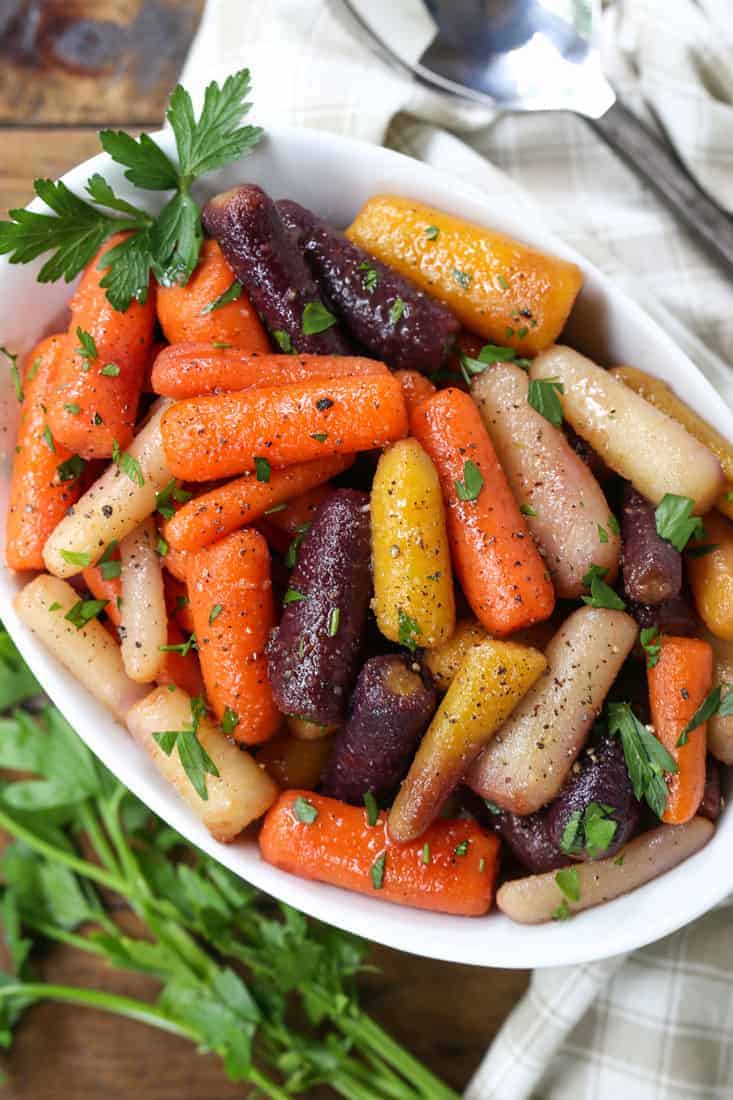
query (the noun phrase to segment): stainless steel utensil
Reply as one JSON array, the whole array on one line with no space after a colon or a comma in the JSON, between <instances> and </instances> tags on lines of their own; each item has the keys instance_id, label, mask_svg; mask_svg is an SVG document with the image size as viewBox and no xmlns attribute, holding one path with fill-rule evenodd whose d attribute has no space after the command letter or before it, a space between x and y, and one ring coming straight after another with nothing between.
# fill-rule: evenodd
<instances>
[{"instance_id":1,"label":"stainless steel utensil","mask_svg":"<svg viewBox=\"0 0 733 1100\"><path fill-rule=\"evenodd\" d=\"M420 0L436 29L431 41L417 61L397 53L384 22L384 5L355 0L340 0L353 29L365 35L382 56L409 73L420 82L462 99L518 111L570 110L584 117L596 131L665 201L715 258L733 272L733 219L700 188L673 150L620 101L602 71L597 39L600 0Z\"/></svg>"}]
</instances>

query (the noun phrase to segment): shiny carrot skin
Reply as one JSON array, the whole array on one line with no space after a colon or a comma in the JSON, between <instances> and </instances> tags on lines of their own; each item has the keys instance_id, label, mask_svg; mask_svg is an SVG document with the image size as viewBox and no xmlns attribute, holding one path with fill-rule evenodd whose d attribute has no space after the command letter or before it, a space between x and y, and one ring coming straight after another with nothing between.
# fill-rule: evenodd
<instances>
[{"instance_id":1,"label":"shiny carrot skin","mask_svg":"<svg viewBox=\"0 0 733 1100\"><path fill-rule=\"evenodd\" d=\"M167 523L164 530L166 540L175 548L187 551L197 550L246 525L250 525L262 517L268 510L337 475L352 465L354 457L338 455L291 466L281 470L271 470L268 482L258 480L254 472L228 482L186 503Z\"/></svg>"},{"instance_id":2,"label":"shiny carrot skin","mask_svg":"<svg viewBox=\"0 0 733 1100\"><path fill-rule=\"evenodd\" d=\"M185 583L169 572L165 572L164 579L165 596L169 619L174 619L179 627L187 634L194 632L194 627L187 587Z\"/></svg>"},{"instance_id":3,"label":"shiny carrot skin","mask_svg":"<svg viewBox=\"0 0 733 1100\"><path fill-rule=\"evenodd\" d=\"M668 777L669 796L662 820L668 824L681 825L693 818L705 792L707 722L688 733L688 742L678 747L679 736L711 690L713 674L713 652L709 642L696 638L664 635L661 642L661 651L656 665L647 672L653 729L655 734L677 763L678 771Z\"/></svg>"},{"instance_id":4,"label":"shiny carrot skin","mask_svg":"<svg viewBox=\"0 0 733 1100\"><path fill-rule=\"evenodd\" d=\"M265 816L259 839L261 854L266 861L300 877L317 880L380 899L417 908L465 916L483 916L492 905L500 841L468 819L439 819L418 840L399 846L388 838L385 814L380 813L376 825L369 826L365 809L305 790L292 790L283 792ZM312 822L298 820L299 799L306 801L317 815ZM381 856L386 853L380 870Z\"/></svg>"},{"instance_id":5,"label":"shiny carrot skin","mask_svg":"<svg viewBox=\"0 0 733 1100\"><path fill-rule=\"evenodd\" d=\"M23 394L11 476L6 536L6 562L14 570L44 570L42 551L48 537L69 509L79 498L82 489L80 476L61 482L57 468L72 458L72 453L50 435L46 415L55 363L64 345L64 336L56 335L42 340L30 355L21 386Z\"/></svg>"},{"instance_id":6,"label":"shiny carrot skin","mask_svg":"<svg viewBox=\"0 0 733 1100\"><path fill-rule=\"evenodd\" d=\"M288 502L285 507L267 516L268 523L290 537L297 535L304 524L312 522L315 511L334 491L333 486L326 484L321 484L304 492Z\"/></svg>"},{"instance_id":7,"label":"shiny carrot skin","mask_svg":"<svg viewBox=\"0 0 733 1100\"><path fill-rule=\"evenodd\" d=\"M389 374L303 382L287 386L259 388L180 401L170 407L161 419L165 453L173 476L194 482L240 474L253 469L264 459L273 469L339 454L351 454L380 447L408 434L407 413L399 382Z\"/></svg>"},{"instance_id":8,"label":"shiny carrot skin","mask_svg":"<svg viewBox=\"0 0 733 1100\"><path fill-rule=\"evenodd\" d=\"M121 243L126 235L119 234L110 238L87 267L71 302L71 320L65 348L56 365L53 388L48 407L49 423L54 436L70 449L86 458L111 457L114 441L124 450L131 441L152 340L155 315L153 291L149 292L146 303L133 301L123 314L113 308L100 284L106 273L97 263L109 249ZM84 349L76 330L86 332L94 342L97 354L79 354L79 348Z\"/></svg>"},{"instance_id":9,"label":"shiny carrot skin","mask_svg":"<svg viewBox=\"0 0 733 1100\"><path fill-rule=\"evenodd\" d=\"M448 530L454 565L465 594L476 616L491 635L503 636L548 618L554 607L554 590L544 563L536 548L510 489L478 410L470 396L454 388L448 388L423 401L414 411L411 421L412 432L430 456L438 472L447 509ZM459 494L458 484L471 484L468 463L475 464L482 480L476 500L462 500Z\"/></svg>"},{"instance_id":10,"label":"shiny carrot skin","mask_svg":"<svg viewBox=\"0 0 733 1100\"><path fill-rule=\"evenodd\" d=\"M220 392L241 390L256 386L286 385L318 378L347 377L389 373L386 365L378 360L353 356L275 354L270 352L252 354L236 349L214 348L211 344L182 343L162 349L156 360L151 374L154 392L177 399L181 399Z\"/></svg>"},{"instance_id":11,"label":"shiny carrot skin","mask_svg":"<svg viewBox=\"0 0 733 1100\"><path fill-rule=\"evenodd\" d=\"M269 550L264 539L258 532L247 530L234 533L191 556L188 571L188 587L200 661L208 699L219 721L232 711L233 735L238 742L253 744L268 740L281 725L281 717L275 706L267 675L265 647L270 631L275 626L275 613L271 586Z\"/></svg>"},{"instance_id":12,"label":"shiny carrot skin","mask_svg":"<svg viewBox=\"0 0 733 1100\"><path fill-rule=\"evenodd\" d=\"M394 377L398 379L402 388L404 400L410 417L418 404L436 392L436 388L433 384L425 375L413 370L399 370L394 373Z\"/></svg>"},{"instance_id":13,"label":"shiny carrot skin","mask_svg":"<svg viewBox=\"0 0 733 1100\"><path fill-rule=\"evenodd\" d=\"M186 583L187 579L187 572L191 556L188 552L169 546L168 552L163 559L163 564L170 574L177 580Z\"/></svg>"},{"instance_id":14,"label":"shiny carrot skin","mask_svg":"<svg viewBox=\"0 0 733 1100\"><path fill-rule=\"evenodd\" d=\"M217 242L207 238L202 245L199 262L186 286L159 286L156 297L157 315L167 341L171 344L193 341L226 343L252 353L269 353L270 342L265 330L247 296L241 288L237 295L236 278L225 259ZM237 296L221 305L220 298L228 293Z\"/></svg>"}]
</instances>

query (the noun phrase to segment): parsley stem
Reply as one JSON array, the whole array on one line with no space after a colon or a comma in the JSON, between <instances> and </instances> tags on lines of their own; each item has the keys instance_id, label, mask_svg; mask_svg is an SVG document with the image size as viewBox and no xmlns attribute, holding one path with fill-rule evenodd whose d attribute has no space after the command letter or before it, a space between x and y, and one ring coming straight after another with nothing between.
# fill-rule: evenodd
<instances>
[{"instance_id":1,"label":"parsley stem","mask_svg":"<svg viewBox=\"0 0 733 1100\"><path fill-rule=\"evenodd\" d=\"M105 957L106 953L105 949L86 937L57 927L48 923L31 919L26 916L25 920L37 931L47 938L67 945L83 951ZM118 934L116 926L114 930Z\"/></svg>"},{"instance_id":2,"label":"parsley stem","mask_svg":"<svg viewBox=\"0 0 733 1100\"><path fill-rule=\"evenodd\" d=\"M101 813L107 831L114 845L123 871L133 891L145 897L150 895L150 890L147 882L141 874L136 860L122 830L119 818L120 806L126 790L120 786L115 791L110 800L101 802Z\"/></svg>"},{"instance_id":3,"label":"parsley stem","mask_svg":"<svg viewBox=\"0 0 733 1100\"><path fill-rule=\"evenodd\" d=\"M93 863L48 843L30 829L16 821L0 808L0 827L28 845L29 847L43 855L51 861L61 863L82 876L89 878L123 896L128 893L127 884L120 877Z\"/></svg>"},{"instance_id":4,"label":"parsley stem","mask_svg":"<svg viewBox=\"0 0 733 1100\"><path fill-rule=\"evenodd\" d=\"M102 829L97 817L88 802L83 802L79 808L79 815L84 830L88 836L99 858L106 868L112 873L119 874L119 869L115 857Z\"/></svg>"},{"instance_id":5,"label":"parsley stem","mask_svg":"<svg viewBox=\"0 0 733 1100\"><path fill-rule=\"evenodd\" d=\"M61 1003L80 1005L123 1016L180 1036L198 1044L201 1040L199 1035L185 1026L169 1018L164 1012L149 1004L120 995L92 989L43 983L29 983L20 982L0 986L0 1000L16 996L35 1001L49 1000Z\"/></svg>"}]
</instances>

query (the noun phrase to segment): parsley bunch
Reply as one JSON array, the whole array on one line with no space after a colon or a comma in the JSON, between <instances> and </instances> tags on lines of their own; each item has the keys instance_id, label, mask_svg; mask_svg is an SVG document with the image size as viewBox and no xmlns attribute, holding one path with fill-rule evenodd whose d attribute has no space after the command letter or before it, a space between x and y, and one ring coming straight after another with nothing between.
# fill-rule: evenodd
<instances>
[{"instance_id":1,"label":"parsley bunch","mask_svg":"<svg viewBox=\"0 0 733 1100\"><path fill-rule=\"evenodd\" d=\"M240 124L252 105L245 100L251 88L248 68L229 76L221 87L213 81L207 88L200 116L196 119L189 93L179 84L172 94L166 116L174 134L177 152L176 165L145 132L137 139L122 131L101 130L100 143L112 160L125 167L125 176L136 188L173 193L156 217L119 196L98 172L90 177L85 187L91 202L72 193L62 181L34 180L35 193L52 210L51 214L21 209L10 210L10 221L0 222L0 254L8 254L11 263L28 263L48 252L52 253L39 271L39 282L70 281L89 263L109 235L130 230L130 237L106 252L99 266L107 271L101 283L113 307L123 312L133 300L146 301L151 272L161 285L185 285L196 266L203 236L198 205L191 194L191 186L198 178L250 152L264 133L260 127Z\"/></svg>"},{"instance_id":2,"label":"parsley bunch","mask_svg":"<svg viewBox=\"0 0 733 1100\"><path fill-rule=\"evenodd\" d=\"M0 974L0 1044L10 1047L15 1026L30 1006L44 999L114 1013L187 1038L201 1051L219 1054L231 1079L246 1082L272 1100L309 1095L322 1084L348 1100L458 1100L457 1094L438 1080L359 1008L354 978L364 969L365 944L350 935L311 920L263 895L191 845L152 814L97 761L54 707L38 708L38 687L6 633L0 635L0 767L23 773L23 778L0 779L0 827L14 838L0 858L3 883L0 911L13 972ZM34 947L50 940L102 957L114 968L153 975L161 984L155 1004L95 989L45 983L34 973ZM140 936L122 930L105 901L109 891L123 899L144 925Z\"/></svg>"}]
</instances>

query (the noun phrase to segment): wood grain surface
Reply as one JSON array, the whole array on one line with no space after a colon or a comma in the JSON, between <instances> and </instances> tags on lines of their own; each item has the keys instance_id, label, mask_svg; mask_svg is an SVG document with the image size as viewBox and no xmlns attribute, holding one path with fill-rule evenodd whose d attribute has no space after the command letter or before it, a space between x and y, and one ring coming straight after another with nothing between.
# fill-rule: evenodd
<instances>
[{"instance_id":1,"label":"wood grain surface","mask_svg":"<svg viewBox=\"0 0 733 1100\"><path fill-rule=\"evenodd\" d=\"M0 210L26 204L32 196L32 178L42 176L56 177L99 150L95 132L101 127L155 128L162 119L167 93L175 82L203 6L203 0L0 0ZM197 1055L186 1042L141 1025L81 1009L42 1004L26 1014L11 1054L1 1059L10 1079L0 1094L8 1100L227 1100L244 1097L242 1087L229 1082L215 1057ZM527 971L494 971L435 962L375 946L372 961L381 971L362 980L363 1001L378 1021L457 1089L464 1086L499 1025L526 987ZM114 973L98 959L65 949L52 949L40 964L44 978L152 998L157 985L143 976Z\"/></svg>"}]
</instances>

